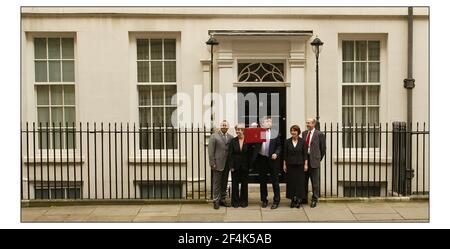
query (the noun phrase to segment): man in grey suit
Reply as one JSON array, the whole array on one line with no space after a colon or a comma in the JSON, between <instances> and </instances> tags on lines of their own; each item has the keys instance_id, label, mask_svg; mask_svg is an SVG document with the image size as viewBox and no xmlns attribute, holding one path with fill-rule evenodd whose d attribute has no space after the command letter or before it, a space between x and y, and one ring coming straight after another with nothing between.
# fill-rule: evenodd
<instances>
[{"instance_id":1,"label":"man in grey suit","mask_svg":"<svg viewBox=\"0 0 450 249\"><path fill-rule=\"evenodd\" d=\"M213 193L214 209L219 209L220 205L221 206L229 207L230 206L226 201L226 194L228 179L229 172L229 168L226 161L228 153L228 146L230 142L233 138L233 136L227 133L229 126L228 122L225 120L223 120L220 125L220 130L217 132L212 134L209 141L208 148L209 162L212 170L213 184Z\"/></svg>"},{"instance_id":2,"label":"man in grey suit","mask_svg":"<svg viewBox=\"0 0 450 249\"><path fill-rule=\"evenodd\" d=\"M319 194L320 174L320 165L323 158L326 152L326 141L325 134L320 131L315 129L316 124L316 120L313 118L309 118L306 122L307 130L302 133L302 137L305 141L305 149L307 152L307 160L304 165L306 174L305 175L305 185L306 193L308 193L308 188L309 178L311 178L311 182L312 186L313 194L311 202L311 206L312 208L316 207L320 193ZM307 203L307 200L303 200L303 203Z\"/></svg>"}]
</instances>

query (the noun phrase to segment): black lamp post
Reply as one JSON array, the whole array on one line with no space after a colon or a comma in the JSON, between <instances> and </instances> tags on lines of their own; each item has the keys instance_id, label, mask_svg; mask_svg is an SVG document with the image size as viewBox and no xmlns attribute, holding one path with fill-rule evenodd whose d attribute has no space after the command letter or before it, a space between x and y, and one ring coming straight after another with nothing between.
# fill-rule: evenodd
<instances>
[{"instance_id":1,"label":"black lamp post","mask_svg":"<svg viewBox=\"0 0 450 249\"><path fill-rule=\"evenodd\" d=\"M322 49L322 45L324 44L317 36L311 43L312 49L315 55L316 59L316 127L314 127L318 130L320 130L320 124L319 117L320 119L319 112L319 61L319 55Z\"/></svg>"},{"instance_id":2,"label":"black lamp post","mask_svg":"<svg viewBox=\"0 0 450 249\"><path fill-rule=\"evenodd\" d=\"M212 36L211 35L207 42L205 43L210 46L210 87L211 101L210 105L211 111L211 130L213 130L213 121L214 117L213 110L213 61L214 47L215 45L219 45L219 42Z\"/></svg>"}]
</instances>

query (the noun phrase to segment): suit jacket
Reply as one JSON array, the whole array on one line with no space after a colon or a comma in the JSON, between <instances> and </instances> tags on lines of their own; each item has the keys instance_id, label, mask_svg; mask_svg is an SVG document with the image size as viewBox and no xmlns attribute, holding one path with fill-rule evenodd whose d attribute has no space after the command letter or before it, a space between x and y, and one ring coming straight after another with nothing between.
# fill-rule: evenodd
<instances>
[{"instance_id":1,"label":"suit jacket","mask_svg":"<svg viewBox=\"0 0 450 249\"><path fill-rule=\"evenodd\" d=\"M249 165L251 160L252 154L252 146L249 144L244 143L241 151L238 137L235 137L230 141L228 151L228 157L227 162L229 165L231 171L231 169L238 170L240 169L245 170L249 170Z\"/></svg>"},{"instance_id":2,"label":"suit jacket","mask_svg":"<svg viewBox=\"0 0 450 249\"><path fill-rule=\"evenodd\" d=\"M285 141L284 150L284 160L285 160L287 164L299 164L303 165L305 160L307 157L307 153L304 147L305 142L304 139L300 138L299 139L295 148L292 142L292 138L290 138Z\"/></svg>"},{"instance_id":3,"label":"suit jacket","mask_svg":"<svg viewBox=\"0 0 450 249\"><path fill-rule=\"evenodd\" d=\"M223 171L226 165L226 161L227 159L229 142L231 141L233 137L229 134L227 133L225 139L224 137L221 133L221 131L218 132L214 133L213 133L209 139L208 150L209 163L211 167L214 165L216 166L215 170L222 171Z\"/></svg>"},{"instance_id":4,"label":"suit jacket","mask_svg":"<svg viewBox=\"0 0 450 249\"><path fill-rule=\"evenodd\" d=\"M282 151L281 144L282 143L280 134L276 134L278 135L274 138L270 139L269 148L269 157L270 159L272 154L276 154L277 156L277 160L270 160L273 161L277 161L280 159ZM262 145L262 143L258 143L254 144L254 150L252 160L254 162L261 149Z\"/></svg>"},{"instance_id":5,"label":"suit jacket","mask_svg":"<svg viewBox=\"0 0 450 249\"><path fill-rule=\"evenodd\" d=\"M325 155L326 151L326 140L325 135L323 132L319 131L316 128L313 135L310 139L310 147L309 160L308 165L312 168L318 168L320 167L320 163L321 161ZM302 136L306 143L307 136L309 131L305 130L307 131L303 131ZM307 155L308 151L306 148L306 153Z\"/></svg>"}]
</instances>

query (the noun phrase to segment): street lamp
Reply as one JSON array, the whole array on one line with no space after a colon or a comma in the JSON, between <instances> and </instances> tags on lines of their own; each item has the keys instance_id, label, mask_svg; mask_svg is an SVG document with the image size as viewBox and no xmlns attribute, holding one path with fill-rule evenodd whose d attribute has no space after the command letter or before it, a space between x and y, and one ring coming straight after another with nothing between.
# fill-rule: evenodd
<instances>
[{"instance_id":1,"label":"street lamp","mask_svg":"<svg viewBox=\"0 0 450 249\"><path fill-rule=\"evenodd\" d=\"M316 59L316 129L319 130L320 130L319 111L319 64L318 59L319 61L319 55L322 49L322 45L324 44L317 36L311 43L312 49L315 55Z\"/></svg>"},{"instance_id":2,"label":"street lamp","mask_svg":"<svg viewBox=\"0 0 450 249\"><path fill-rule=\"evenodd\" d=\"M207 42L205 43L210 46L210 91L211 97L210 95L211 100L210 104L211 112L211 130L213 130L213 121L214 117L213 110L213 57L214 47L215 45L219 45L219 42L212 36L211 35Z\"/></svg>"}]
</instances>

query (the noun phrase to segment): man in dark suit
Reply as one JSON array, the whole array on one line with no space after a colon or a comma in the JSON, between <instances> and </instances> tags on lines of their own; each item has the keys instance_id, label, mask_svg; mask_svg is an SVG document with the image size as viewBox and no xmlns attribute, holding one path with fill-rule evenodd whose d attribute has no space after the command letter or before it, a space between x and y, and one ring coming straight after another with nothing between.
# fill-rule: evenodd
<instances>
[{"instance_id":1,"label":"man in dark suit","mask_svg":"<svg viewBox=\"0 0 450 249\"><path fill-rule=\"evenodd\" d=\"M259 175L260 187L260 195L261 205L264 209L268 204L267 195L268 197L267 182L267 174L270 173L271 180L274 194L273 203L270 209L277 209L280 201L280 195L279 176L280 168L281 144L281 136L278 131L272 131L272 117L265 117L262 123L262 127L267 129L266 132L266 142L260 143L255 144L254 153L253 159L258 170Z\"/></svg>"},{"instance_id":2,"label":"man in dark suit","mask_svg":"<svg viewBox=\"0 0 450 249\"><path fill-rule=\"evenodd\" d=\"M311 178L311 182L312 186L313 194L311 202L311 206L312 208L316 207L320 193L319 191L320 179L320 165L323 158L326 152L326 143L325 134L320 131L315 129L316 124L316 120L313 118L309 118L306 123L307 130L302 133L302 137L305 141L305 149L307 153L307 163L305 163L305 168L307 168L307 172L305 175L305 189L308 194L308 188L309 178ZM303 200L303 203L307 203L307 200Z\"/></svg>"}]
</instances>

